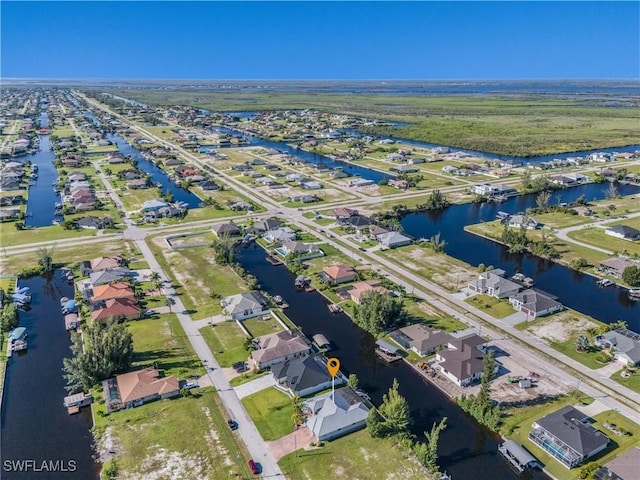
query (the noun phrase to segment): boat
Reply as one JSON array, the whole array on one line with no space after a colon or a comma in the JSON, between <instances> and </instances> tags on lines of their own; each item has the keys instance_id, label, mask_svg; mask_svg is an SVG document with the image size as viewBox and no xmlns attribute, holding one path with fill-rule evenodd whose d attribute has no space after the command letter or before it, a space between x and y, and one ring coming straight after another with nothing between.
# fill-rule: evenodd
<instances>
[{"instance_id":1,"label":"boat","mask_svg":"<svg viewBox=\"0 0 640 480\"><path fill-rule=\"evenodd\" d=\"M342 312L342 308L338 305L334 303L330 304L328 304L328 308L331 313L336 314Z\"/></svg>"},{"instance_id":2,"label":"boat","mask_svg":"<svg viewBox=\"0 0 640 480\"><path fill-rule=\"evenodd\" d=\"M274 302L279 308L284 309L289 307L288 303L279 295L277 295L273 297Z\"/></svg>"},{"instance_id":3,"label":"boat","mask_svg":"<svg viewBox=\"0 0 640 480\"><path fill-rule=\"evenodd\" d=\"M304 291L308 292L312 292L316 290L316 288L310 283L309 283L304 286Z\"/></svg>"},{"instance_id":4,"label":"boat","mask_svg":"<svg viewBox=\"0 0 640 480\"><path fill-rule=\"evenodd\" d=\"M614 282L608 279L601 279L597 281L597 285L602 288L607 287L614 285Z\"/></svg>"},{"instance_id":5,"label":"boat","mask_svg":"<svg viewBox=\"0 0 640 480\"><path fill-rule=\"evenodd\" d=\"M629 297L636 300L640 300L640 289L630 289L628 292Z\"/></svg>"}]
</instances>

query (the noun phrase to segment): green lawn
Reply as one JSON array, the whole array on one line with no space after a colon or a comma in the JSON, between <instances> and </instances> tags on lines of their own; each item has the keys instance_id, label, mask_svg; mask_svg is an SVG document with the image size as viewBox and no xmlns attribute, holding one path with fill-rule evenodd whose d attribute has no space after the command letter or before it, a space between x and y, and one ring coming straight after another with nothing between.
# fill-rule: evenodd
<instances>
[{"instance_id":1,"label":"green lawn","mask_svg":"<svg viewBox=\"0 0 640 480\"><path fill-rule=\"evenodd\" d=\"M83 229L75 230L65 230L61 225L56 225L34 228L27 228L23 230L18 230L14 227L15 222L7 222L0 225L0 243L4 246L10 246L28 243L62 240L68 238L74 238L96 236L96 230ZM92 213L86 214L91 215Z\"/></svg>"},{"instance_id":2,"label":"green lawn","mask_svg":"<svg viewBox=\"0 0 640 480\"><path fill-rule=\"evenodd\" d=\"M280 459L279 465L287 477L293 479L320 480L342 478L352 480L374 480L383 479L392 480L396 479L409 480L428 480L430 476L426 472L415 460L399 447L393 439L382 439L372 438L367 431L363 430L329 442L325 442L323 447L311 450L299 450Z\"/></svg>"},{"instance_id":3,"label":"green lawn","mask_svg":"<svg viewBox=\"0 0 640 480\"><path fill-rule=\"evenodd\" d=\"M119 411L104 417L104 404L94 404L96 422L94 433L100 438L107 428L119 447L116 461L119 468L118 478L199 478L212 480L251 477L245 462L250 457L239 439L226 425L226 415L213 388L205 388L188 397L157 401L135 408ZM166 468L169 462L180 465L168 472Z\"/></svg>"},{"instance_id":4,"label":"green lawn","mask_svg":"<svg viewBox=\"0 0 640 480\"><path fill-rule=\"evenodd\" d=\"M465 299L465 302L489 314L495 318L503 318L517 312L516 311L507 300L502 300L486 295L482 294L480 295L475 295L469 298Z\"/></svg>"},{"instance_id":5,"label":"green lawn","mask_svg":"<svg viewBox=\"0 0 640 480\"><path fill-rule=\"evenodd\" d=\"M291 400L289 396L273 387L270 387L266 389L249 396L242 399L242 402L264 440L268 441L277 439L292 432L293 426L293 408Z\"/></svg>"},{"instance_id":6,"label":"green lawn","mask_svg":"<svg viewBox=\"0 0 640 480\"><path fill-rule=\"evenodd\" d=\"M568 233L568 236L573 239L593 245L600 248L615 252L627 252L631 255L640 255L640 242L634 242L616 238L606 234L604 228L586 228Z\"/></svg>"},{"instance_id":7,"label":"green lawn","mask_svg":"<svg viewBox=\"0 0 640 480\"><path fill-rule=\"evenodd\" d=\"M631 376L627 378L622 377L619 372L614 373L611 377L613 380L634 391L640 393L640 369L635 369Z\"/></svg>"},{"instance_id":8,"label":"green lawn","mask_svg":"<svg viewBox=\"0 0 640 480\"><path fill-rule=\"evenodd\" d=\"M16 278L14 277L9 277L5 278L0 278L0 289L2 289L7 295L11 294L15 292L16 282Z\"/></svg>"},{"instance_id":9,"label":"green lawn","mask_svg":"<svg viewBox=\"0 0 640 480\"><path fill-rule=\"evenodd\" d=\"M605 364L600 363L595 360L597 355L599 354L599 351L583 352L576 352L575 343L577 336L572 336L570 339L564 342L551 342L550 344L554 349L592 369L597 369L605 366Z\"/></svg>"},{"instance_id":10,"label":"green lawn","mask_svg":"<svg viewBox=\"0 0 640 480\"><path fill-rule=\"evenodd\" d=\"M250 318L242 322L245 327L251 333L252 337L257 337L281 331L283 330L282 327L273 317L269 316L268 320L263 320L258 317Z\"/></svg>"},{"instance_id":11,"label":"green lawn","mask_svg":"<svg viewBox=\"0 0 640 480\"><path fill-rule=\"evenodd\" d=\"M215 357L222 367L231 367L233 363L241 361L246 361L251 351L245 347L245 342L247 338L235 321L230 321L203 327L200 331Z\"/></svg>"},{"instance_id":12,"label":"green lawn","mask_svg":"<svg viewBox=\"0 0 640 480\"><path fill-rule=\"evenodd\" d=\"M181 379L193 376L200 376L205 374L205 370L194 351L177 318L174 314L162 314L158 317L128 322L127 326L133 337L134 345L134 359L132 367L137 368L152 366L164 371L166 375L175 375Z\"/></svg>"}]
</instances>

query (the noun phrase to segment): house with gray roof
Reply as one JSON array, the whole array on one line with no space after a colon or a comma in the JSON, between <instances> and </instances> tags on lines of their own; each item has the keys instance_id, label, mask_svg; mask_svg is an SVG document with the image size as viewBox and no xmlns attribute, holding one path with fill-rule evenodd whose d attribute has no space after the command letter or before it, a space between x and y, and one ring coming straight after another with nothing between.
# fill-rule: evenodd
<instances>
[{"instance_id":1,"label":"house with gray roof","mask_svg":"<svg viewBox=\"0 0 640 480\"><path fill-rule=\"evenodd\" d=\"M271 217L273 218L268 218L261 221L257 223L251 227L247 229L247 233L263 233L275 230L281 227L283 222L279 218Z\"/></svg>"},{"instance_id":2,"label":"house with gray roof","mask_svg":"<svg viewBox=\"0 0 640 480\"><path fill-rule=\"evenodd\" d=\"M297 395L301 397L308 396L332 386L332 378L328 372L326 364L327 359L320 355L313 356L299 357L276 364L271 367L271 373L278 384L289 391L291 395ZM347 382L342 375L338 375L335 380L338 386Z\"/></svg>"},{"instance_id":3,"label":"house with gray roof","mask_svg":"<svg viewBox=\"0 0 640 480\"><path fill-rule=\"evenodd\" d=\"M454 339L451 335L441 330L431 328L422 323L419 323L398 329L390 334L391 339L403 348L411 350L422 357L434 353L439 349L444 348Z\"/></svg>"},{"instance_id":4,"label":"house with gray roof","mask_svg":"<svg viewBox=\"0 0 640 480\"><path fill-rule=\"evenodd\" d=\"M640 239L640 231L632 227L625 225L615 225L606 229L605 232L608 235L618 238L626 240L633 241Z\"/></svg>"},{"instance_id":5,"label":"house with gray roof","mask_svg":"<svg viewBox=\"0 0 640 480\"><path fill-rule=\"evenodd\" d=\"M627 258L623 257L613 257L599 262L599 270L603 272L617 277L621 277L625 269L631 266L638 265L638 263Z\"/></svg>"},{"instance_id":6,"label":"house with gray roof","mask_svg":"<svg viewBox=\"0 0 640 480\"><path fill-rule=\"evenodd\" d=\"M265 369L286 361L306 356L312 352L311 347L305 339L296 332L286 331L281 331L276 333L265 335L254 339L254 345L258 347L250 353L249 363L259 370Z\"/></svg>"},{"instance_id":7,"label":"house with gray roof","mask_svg":"<svg viewBox=\"0 0 640 480\"><path fill-rule=\"evenodd\" d=\"M377 239L381 246L388 248L394 248L404 246L411 244L412 239L396 231L390 231L385 233L384 233L377 236Z\"/></svg>"},{"instance_id":8,"label":"house with gray roof","mask_svg":"<svg viewBox=\"0 0 640 480\"><path fill-rule=\"evenodd\" d=\"M93 272L90 273L89 276L90 281L93 286L103 285L121 281L131 273L129 269L125 267L117 267L112 269Z\"/></svg>"},{"instance_id":9,"label":"house with gray roof","mask_svg":"<svg viewBox=\"0 0 640 480\"><path fill-rule=\"evenodd\" d=\"M267 242L272 243L281 243L294 241L296 238L296 233L290 228L285 226L272 230L266 232L263 237Z\"/></svg>"},{"instance_id":10,"label":"house with gray roof","mask_svg":"<svg viewBox=\"0 0 640 480\"><path fill-rule=\"evenodd\" d=\"M291 254L298 254L300 260L309 259L319 257L324 255L321 249L315 245L310 243L306 243L298 241L287 241L282 243L281 250L285 257Z\"/></svg>"},{"instance_id":11,"label":"house with gray roof","mask_svg":"<svg viewBox=\"0 0 640 480\"><path fill-rule=\"evenodd\" d=\"M234 236L238 236L241 234L240 230L237 225L232 222L228 222L226 223L216 224L211 227L212 231L217 237L226 236L232 237Z\"/></svg>"},{"instance_id":12,"label":"house with gray roof","mask_svg":"<svg viewBox=\"0 0 640 480\"><path fill-rule=\"evenodd\" d=\"M369 409L352 389L348 387L344 387L332 392L320 395L306 402L306 406L312 415L307 418L307 427L319 441L331 440L355 431L365 427Z\"/></svg>"},{"instance_id":13,"label":"house with gray roof","mask_svg":"<svg viewBox=\"0 0 640 480\"><path fill-rule=\"evenodd\" d=\"M550 295L546 294L534 289L527 289L509 298L509 303L511 303L515 310L525 313L528 317L535 318L553 313L562 309L563 305Z\"/></svg>"},{"instance_id":14,"label":"house with gray roof","mask_svg":"<svg viewBox=\"0 0 640 480\"><path fill-rule=\"evenodd\" d=\"M606 348L612 351L615 356L616 360L633 366L640 364L640 335L632 331L625 328L620 328L615 330L609 331L596 338L595 345L601 348Z\"/></svg>"},{"instance_id":15,"label":"house with gray roof","mask_svg":"<svg viewBox=\"0 0 640 480\"><path fill-rule=\"evenodd\" d=\"M441 372L446 377L458 385L464 387L482 378L484 367L484 345L487 343L485 339L475 334L471 334L464 337L458 338L453 338L448 344L446 349L439 350L436 354L436 366ZM495 371L499 368L496 362Z\"/></svg>"},{"instance_id":16,"label":"house with gray roof","mask_svg":"<svg viewBox=\"0 0 640 480\"><path fill-rule=\"evenodd\" d=\"M468 288L475 292L489 295L498 298L508 298L520 292L522 286L519 284L503 277L505 272L500 268L480 273L477 279L468 283Z\"/></svg>"},{"instance_id":17,"label":"house with gray roof","mask_svg":"<svg viewBox=\"0 0 640 480\"><path fill-rule=\"evenodd\" d=\"M258 291L253 291L222 298L220 302L224 312L234 320L242 320L270 313L266 300Z\"/></svg>"},{"instance_id":18,"label":"house with gray roof","mask_svg":"<svg viewBox=\"0 0 640 480\"><path fill-rule=\"evenodd\" d=\"M603 450L609 445L609 438L590 424L588 416L571 406L567 406L534 422L528 437L532 442L541 448L567 468L574 468Z\"/></svg>"},{"instance_id":19,"label":"house with gray roof","mask_svg":"<svg viewBox=\"0 0 640 480\"><path fill-rule=\"evenodd\" d=\"M158 199L154 199L152 200L144 201L141 207L141 211L146 212L150 212L157 211L162 208L167 207L169 204L166 202Z\"/></svg>"}]
</instances>

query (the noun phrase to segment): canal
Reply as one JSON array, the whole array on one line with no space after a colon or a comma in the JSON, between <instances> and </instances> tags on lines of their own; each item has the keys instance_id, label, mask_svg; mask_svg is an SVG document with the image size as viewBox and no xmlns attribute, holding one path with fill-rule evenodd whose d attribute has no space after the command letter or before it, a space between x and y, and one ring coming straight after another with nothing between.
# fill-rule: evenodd
<instances>
[{"instance_id":1,"label":"canal","mask_svg":"<svg viewBox=\"0 0 640 480\"><path fill-rule=\"evenodd\" d=\"M142 156L139 150L129 144L120 136L116 134L107 134L107 139L116 144L121 154L133 157L137 162L137 167L141 170L150 175L151 182L155 184L159 183L163 192L171 191L175 202L183 202L191 209L201 207L202 200L195 194L184 189L177 185L169 179L167 174L164 170Z\"/></svg>"},{"instance_id":2,"label":"canal","mask_svg":"<svg viewBox=\"0 0 640 480\"><path fill-rule=\"evenodd\" d=\"M26 208L25 226L29 227L39 227L51 225L55 217L55 204L60 202L60 196L56 194L54 184L59 176L53 163L55 155L52 149L49 135L38 135L39 149L36 153L21 158L22 161L28 161L33 165L37 165L38 169L38 177L34 180L34 184L30 185ZM42 112L39 118L40 124L43 128L49 125L48 116L46 112Z\"/></svg>"},{"instance_id":3,"label":"canal","mask_svg":"<svg viewBox=\"0 0 640 480\"><path fill-rule=\"evenodd\" d=\"M35 277L21 281L19 285L30 287L32 294L32 302L30 311L19 313L21 326L26 328L28 336L28 350L9 359L4 387L1 416L1 433L2 479L30 480L35 479L98 479L99 466L92 458L91 412L87 407L78 414L69 417L63 405L63 399L66 395L65 382L62 374L63 358L71 356L69 336L66 331L60 308L60 297L73 298L74 289L57 272L51 278ZM32 468L28 471L16 472L7 462L32 459L41 471ZM42 471L42 462L50 462L50 469L57 468L55 472Z\"/></svg>"},{"instance_id":4,"label":"canal","mask_svg":"<svg viewBox=\"0 0 640 480\"><path fill-rule=\"evenodd\" d=\"M475 267L481 263L503 269L509 276L519 271L534 279L536 287L559 297L560 303L607 323L624 320L632 331L640 332L640 303L629 299L626 289L615 287L599 288L594 277L531 254L510 254L505 246L464 231L466 225L495 220L499 210L509 213L524 212L527 208L535 207L536 194L512 197L501 203L484 203L457 205L441 210L406 215L400 222L406 233L417 238L428 238L439 232L447 244L444 252ZM554 192L552 200L555 204L555 195L561 195L563 202L571 203L583 194L588 201L605 198L606 185L598 184L588 184ZM618 185L621 195L628 195L640 192L640 187L628 185Z\"/></svg>"},{"instance_id":5,"label":"canal","mask_svg":"<svg viewBox=\"0 0 640 480\"><path fill-rule=\"evenodd\" d=\"M433 423L447 417L447 429L441 434L438 451L440 468L447 471L453 479L500 480L517 478L497 451L500 438L467 415L452 401L403 361L392 364L385 363L375 355L375 338L354 324L345 313L334 315L329 313L326 299L318 292L309 293L296 291L294 284L294 276L283 266L275 267L266 262L264 249L256 247L241 250L239 260L244 269L258 279L262 289L272 295L282 295L289 304L287 315L310 337L316 334L324 334L334 347L330 354L340 360L343 374L355 373L376 406L381 404L383 396L392 385L394 379L398 379L400 392L408 401L414 421L412 432L422 439L423 432L431 429ZM547 479L546 475L539 471L533 473L535 479Z\"/></svg>"}]
</instances>

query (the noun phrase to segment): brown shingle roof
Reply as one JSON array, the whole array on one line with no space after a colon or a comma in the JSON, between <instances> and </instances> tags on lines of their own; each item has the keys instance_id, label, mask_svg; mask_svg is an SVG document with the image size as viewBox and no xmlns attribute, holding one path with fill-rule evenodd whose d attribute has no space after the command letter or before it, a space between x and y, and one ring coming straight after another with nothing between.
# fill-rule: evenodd
<instances>
[{"instance_id":1,"label":"brown shingle roof","mask_svg":"<svg viewBox=\"0 0 640 480\"><path fill-rule=\"evenodd\" d=\"M323 270L328 276L334 280L337 280L355 275L355 271L349 265L343 264L337 264L325 267L324 266Z\"/></svg>"},{"instance_id":2,"label":"brown shingle roof","mask_svg":"<svg viewBox=\"0 0 640 480\"><path fill-rule=\"evenodd\" d=\"M155 394L162 395L179 390L179 384L178 379L174 376L160 378L158 371L152 368L145 369L116 376L116 379L122 403L127 403L150 396Z\"/></svg>"},{"instance_id":3,"label":"brown shingle roof","mask_svg":"<svg viewBox=\"0 0 640 480\"><path fill-rule=\"evenodd\" d=\"M107 300L115 298L134 298L135 296L133 289L127 284L122 282L117 283L101 285L94 287L93 292L92 302L95 302Z\"/></svg>"}]
</instances>

